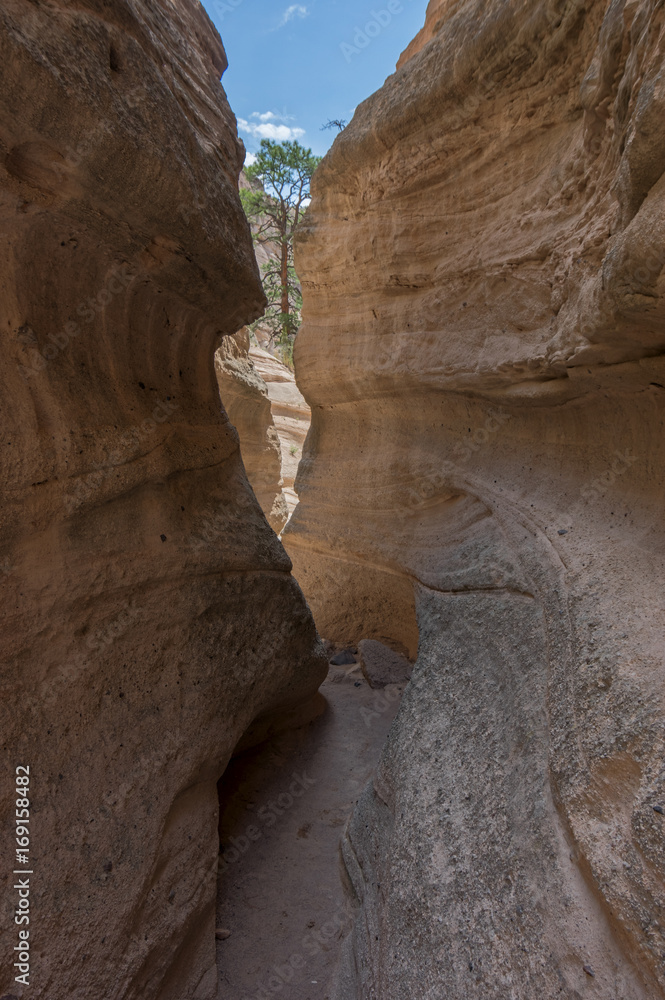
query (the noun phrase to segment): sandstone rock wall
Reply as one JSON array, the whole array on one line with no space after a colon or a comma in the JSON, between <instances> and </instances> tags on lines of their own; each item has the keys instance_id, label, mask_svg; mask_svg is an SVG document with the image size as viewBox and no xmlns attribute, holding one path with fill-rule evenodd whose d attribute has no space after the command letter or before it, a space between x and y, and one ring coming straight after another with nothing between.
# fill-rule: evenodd
<instances>
[{"instance_id":1,"label":"sandstone rock wall","mask_svg":"<svg viewBox=\"0 0 665 1000\"><path fill-rule=\"evenodd\" d=\"M264 299L236 187L243 154L219 78L226 64L223 48L202 8L192 0L55 0L49 4L7 0L0 7L0 301L3 513L0 529L2 628L0 723L3 749L1 866L3 883L1 992L41 1000L210 1000L217 995L214 920L218 844L216 782L235 746L258 716L257 731L266 732L270 717L313 694L326 670L303 596L290 574L290 563L256 503L240 460L237 434L220 406L212 356L221 339L260 315ZM14 767L30 766L31 836L30 986L15 983L12 968L18 928L15 924Z\"/></svg>"},{"instance_id":2,"label":"sandstone rock wall","mask_svg":"<svg viewBox=\"0 0 665 1000\"><path fill-rule=\"evenodd\" d=\"M231 421L238 431L245 470L261 507L274 531L279 534L284 527L289 515L286 499L282 490L282 448L273 417L268 389L250 355L250 338L248 329L244 328L234 337L225 339L215 356L215 368L222 402Z\"/></svg>"},{"instance_id":3,"label":"sandstone rock wall","mask_svg":"<svg viewBox=\"0 0 665 1000\"><path fill-rule=\"evenodd\" d=\"M663 113L664 8L655 2L483 4L465 0L445 6L394 76L356 114L318 171L296 262L304 288L304 323L296 343L296 369L314 418L297 481L300 504L283 537L322 634L341 643L372 637L419 656L376 779L368 789L344 838L344 855L359 907L338 996L366 1000L556 997L665 998L664 556L662 505L665 459L665 117Z\"/></svg>"},{"instance_id":4,"label":"sandstone rock wall","mask_svg":"<svg viewBox=\"0 0 665 1000\"><path fill-rule=\"evenodd\" d=\"M259 347L251 347L249 354L256 370L265 383L270 400L272 417L279 438L281 453L282 488L290 517L297 506L298 498L295 488L295 480L304 445L311 421L311 411L297 386L294 373L277 358Z\"/></svg>"},{"instance_id":5,"label":"sandstone rock wall","mask_svg":"<svg viewBox=\"0 0 665 1000\"><path fill-rule=\"evenodd\" d=\"M411 58L419 53L433 38L439 27L444 21L447 13L451 7L450 0L430 0L427 7L425 25L402 54L397 64L398 70Z\"/></svg>"},{"instance_id":6,"label":"sandstone rock wall","mask_svg":"<svg viewBox=\"0 0 665 1000\"><path fill-rule=\"evenodd\" d=\"M223 405L239 434L244 467L259 502L274 531L280 534L298 504L294 483L303 447L311 419L310 410L297 387L294 373L277 358L258 346L250 346L249 332L245 328L234 337L227 337L215 355L216 373Z\"/></svg>"}]
</instances>

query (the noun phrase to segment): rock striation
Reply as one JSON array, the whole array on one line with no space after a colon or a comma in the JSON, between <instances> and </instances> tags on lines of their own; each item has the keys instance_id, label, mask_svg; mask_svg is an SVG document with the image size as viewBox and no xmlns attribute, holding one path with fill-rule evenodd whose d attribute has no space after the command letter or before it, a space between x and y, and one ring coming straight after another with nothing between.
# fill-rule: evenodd
<instances>
[{"instance_id":1,"label":"rock striation","mask_svg":"<svg viewBox=\"0 0 665 1000\"><path fill-rule=\"evenodd\" d=\"M265 383L270 401L273 422L279 438L281 454L282 487L290 518L298 502L298 497L295 488L295 480L306 437L311 423L311 411L297 386L294 373L277 358L261 348L252 346L250 350L250 357L257 372Z\"/></svg>"},{"instance_id":2,"label":"rock striation","mask_svg":"<svg viewBox=\"0 0 665 1000\"><path fill-rule=\"evenodd\" d=\"M282 448L273 417L268 388L258 372L254 361L250 356L250 334L246 327L234 337L226 338L215 355L215 368L222 402L229 418L238 431L244 467L259 503L274 531L279 534L285 525L290 513L282 489Z\"/></svg>"},{"instance_id":3,"label":"rock striation","mask_svg":"<svg viewBox=\"0 0 665 1000\"><path fill-rule=\"evenodd\" d=\"M357 806L342 845L358 911L337 993L341 1000L384 1000L610 996L619 1000L665 997L665 772L663 765L665 638L663 498L665 459L665 130L663 71L665 14L657 2L431 3L426 30L382 89L360 107L317 172L296 259L304 294L304 322L295 345L298 382L312 410L312 425L296 484L301 501L283 537L322 634L340 644L372 638L418 658L376 777Z\"/></svg>"},{"instance_id":4,"label":"rock striation","mask_svg":"<svg viewBox=\"0 0 665 1000\"><path fill-rule=\"evenodd\" d=\"M2 815L13 828L15 794L10 781L17 765L30 767L30 986L14 981L15 850L9 833L0 846L5 893L0 993L46 1000L212 1000L217 994L214 923L218 849L216 783L239 740L265 733L312 695L327 671L308 608L290 572L290 562L259 508L241 463L236 432L220 405L212 356L221 339L261 315L264 302L249 233L236 190L244 153L219 79L226 65L223 47L201 6L193 0L54 1L6 0L0 10L0 294L3 514L0 535L2 626L0 725L3 749Z\"/></svg>"},{"instance_id":5,"label":"rock striation","mask_svg":"<svg viewBox=\"0 0 665 1000\"><path fill-rule=\"evenodd\" d=\"M260 347L250 344L249 331L245 328L234 337L226 338L214 357L220 393L226 412L239 433L242 457L249 480L272 528L279 535L299 502L294 486L300 457L311 419L310 410L297 387L294 374L283 362Z\"/></svg>"}]
</instances>

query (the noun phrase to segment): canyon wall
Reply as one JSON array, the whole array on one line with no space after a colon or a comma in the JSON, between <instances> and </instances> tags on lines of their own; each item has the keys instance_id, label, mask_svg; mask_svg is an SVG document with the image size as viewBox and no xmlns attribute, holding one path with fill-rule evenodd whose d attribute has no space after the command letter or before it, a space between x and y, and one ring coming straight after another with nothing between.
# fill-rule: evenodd
<instances>
[{"instance_id":1,"label":"canyon wall","mask_svg":"<svg viewBox=\"0 0 665 1000\"><path fill-rule=\"evenodd\" d=\"M295 482L298 466L311 418L310 409L298 389L293 372L279 359L260 347L250 344L249 330L245 328L233 337L227 337L215 355L215 366L221 399L230 419L238 431L244 467L261 507L274 531L280 534L298 503Z\"/></svg>"},{"instance_id":2,"label":"canyon wall","mask_svg":"<svg viewBox=\"0 0 665 1000\"><path fill-rule=\"evenodd\" d=\"M251 347L249 354L257 372L264 382L270 399L273 422L279 438L281 454L282 491L286 501L290 517L298 504L298 497L294 487L299 463L311 421L311 411L297 386L294 373L276 357L259 347Z\"/></svg>"},{"instance_id":3,"label":"canyon wall","mask_svg":"<svg viewBox=\"0 0 665 1000\"><path fill-rule=\"evenodd\" d=\"M218 995L214 931L218 844L216 783L240 738L249 743L313 695L327 669L310 614L290 571L290 562L255 500L240 459L237 434L220 405L212 357L221 340L261 314L264 299L236 184L244 155L219 78L227 66L222 43L195 0L55 0L49 3L5 0L0 10L0 297L3 513L0 534L2 632L0 728L4 750L1 805L3 902L1 994L52 1000L211 1000ZM30 982L15 982L19 901L13 869L29 871ZM27 858L15 856L15 767L29 767L30 841Z\"/></svg>"},{"instance_id":4,"label":"canyon wall","mask_svg":"<svg viewBox=\"0 0 665 1000\"><path fill-rule=\"evenodd\" d=\"M250 356L250 334L246 327L235 336L226 338L215 355L215 367L221 400L229 417L239 434L243 464L258 501L274 531L279 534L284 527L289 515L286 499L282 490L282 448L274 420L267 386Z\"/></svg>"},{"instance_id":5,"label":"canyon wall","mask_svg":"<svg viewBox=\"0 0 665 1000\"><path fill-rule=\"evenodd\" d=\"M431 3L427 27L382 89L360 107L318 170L296 258L304 292L304 323L296 342L296 371L314 419L296 485L301 502L283 537L322 634L340 643L377 638L418 658L378 772L356 809L342 844L357 913L337 991L340 1000L598 997L619 1000L665 997L664 540L662 512L665 458L665 168L664 8L655 1Z\"/></svg>"}]
</instances>

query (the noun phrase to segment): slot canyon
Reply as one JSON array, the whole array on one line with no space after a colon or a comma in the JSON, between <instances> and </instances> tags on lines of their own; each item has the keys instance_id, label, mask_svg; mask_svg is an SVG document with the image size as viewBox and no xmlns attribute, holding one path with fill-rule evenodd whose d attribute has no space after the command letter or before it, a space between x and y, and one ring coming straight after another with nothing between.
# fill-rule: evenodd
<instances>
[{"instance_id":1,"label":"slot canyon","mask_svg":"<svg viewBox=\"0 0 665 1000\"><path fill-rule=\"evenodd\" d=\"M382 88L358 106L314 174L309 207L295 239L304 318L294 344L294 373L249 337L266 306L259 264L239 195L245 152L221 79L228 65L224 45L199 0L2 0L0 7L0 299L3 514L0 527L2 806L2 1000L532 1000L665 1000L665 8L659 0L429 0L425 23ZM17 851L17 803L29 803L30 855ZM29 983L15 971L29 951Z\"/></svg>"}]
</instances>

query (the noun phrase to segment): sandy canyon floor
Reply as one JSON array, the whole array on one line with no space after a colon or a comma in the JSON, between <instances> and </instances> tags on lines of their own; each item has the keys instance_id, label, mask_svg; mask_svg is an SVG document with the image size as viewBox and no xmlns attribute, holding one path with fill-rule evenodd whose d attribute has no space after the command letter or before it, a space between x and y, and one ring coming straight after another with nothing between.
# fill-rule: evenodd
<instances>
[{"instance_id":1,"label":"sandy canyon floor","mask_svg":"<svg viewBox=\"0 0 665 1000\"><path fill-rule=\"evenodd\" d=\"M327 710L311 725L278 736L235 760L226 771L222 792L221 845L217 916L217 927L231 932L227 939L218 941L221 995L238 1000L250 1000L284 994L291 1000L324 1000L330 996L343 937L350 929L353 911L345 894L339 847L340 837L357 799L375 769L403 691L403 685L390 685L382 690L371 690L358 666L332 667L322 690Z\"/></svg>"}]
</instances>

